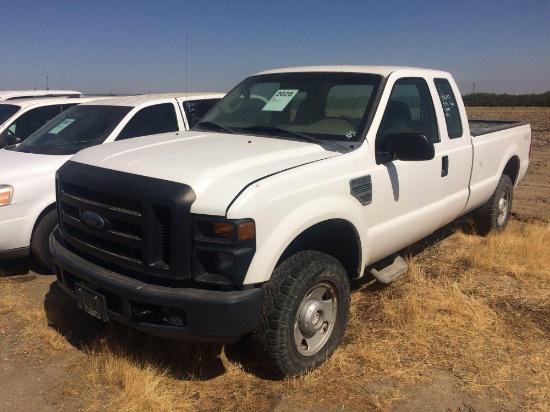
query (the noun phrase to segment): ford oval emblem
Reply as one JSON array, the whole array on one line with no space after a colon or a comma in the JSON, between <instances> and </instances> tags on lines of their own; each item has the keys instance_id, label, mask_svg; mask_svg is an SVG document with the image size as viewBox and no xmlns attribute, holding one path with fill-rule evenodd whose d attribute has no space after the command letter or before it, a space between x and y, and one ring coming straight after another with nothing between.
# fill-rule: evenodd
<instances>
[{"instance_id":1,"label":"ford oval emblem","mask_svg":"<svg viewBox=\"0 0 550 412\"><path fill-rule=\"evenodd\" d=\"M105 228L106 224L106 220L103 217L96 213L91 211L84 211L81 216L84 223L89 226L95 229L101 229Z\"/></svg>"}]
</instances>

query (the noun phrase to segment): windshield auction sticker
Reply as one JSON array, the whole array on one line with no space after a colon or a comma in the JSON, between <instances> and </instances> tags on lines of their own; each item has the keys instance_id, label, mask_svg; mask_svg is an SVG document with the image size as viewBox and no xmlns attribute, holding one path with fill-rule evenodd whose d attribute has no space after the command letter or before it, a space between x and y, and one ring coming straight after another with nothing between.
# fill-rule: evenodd
<instances>
[{"instance_id":1,"label":"windshield auction sticker","mask_svg":"<svg viewBox=\"0 0 550 412\"><path fill-rule=\"evenodd\" d=\"M75 119L71 119L67 118L61 122L47 133L52 134L57 134L60 132L73 122L74 122Z\"/></svg>"},{"instance_id":2,"label":"windshield auction sticker","mask_svg":"<svg viewBox=\"0 0 550 412\"><path fill-rule=\"evenodd\" d=\"M292 99L299 91L299 90L282 89L277 91L262 109L262 111L274 111L279 112L283 111Z\"/></svg>"}]
</instances>

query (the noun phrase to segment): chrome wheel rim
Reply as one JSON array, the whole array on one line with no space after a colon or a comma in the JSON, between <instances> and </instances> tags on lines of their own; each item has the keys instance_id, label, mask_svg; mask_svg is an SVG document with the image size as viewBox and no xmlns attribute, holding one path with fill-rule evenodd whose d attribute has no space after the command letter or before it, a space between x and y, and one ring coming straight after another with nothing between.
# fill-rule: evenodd
<instances>
[{"instance_id":1,"label":"chrome wheel rim","mask_svg":"<svg viewBox=\"0 0 550 412\"><path fill-rule=\"evenodd\" d=\"M497 222L499 226L502 226L505 222L508 216L508 209L510 193L509 190L506 190L502 197L499 199L498 208L498 213Z\"/></svg>"},{"instance_id":2,"label":"chrome wheel rim","mask_svg":"<svg viewBox=\"0 0 550 412\"><path fill-rule=\"evenodd\" d=\"M331 284L323 282L316 285L308 291L304 297L297 312L294 324L294 341L297 351L304 356L309 356L313 355L321 350L328 340L333 330L337 314L337 306L338 302L336 289Z\"/></svg>"}]
</instances>

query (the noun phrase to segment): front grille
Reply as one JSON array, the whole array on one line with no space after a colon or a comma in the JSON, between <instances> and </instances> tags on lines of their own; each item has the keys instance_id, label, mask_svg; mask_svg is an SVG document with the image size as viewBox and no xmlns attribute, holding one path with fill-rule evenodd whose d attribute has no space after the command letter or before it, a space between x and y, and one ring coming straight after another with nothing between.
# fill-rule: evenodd
<instances>
[{"instance_id":1,"label":"front grille","mask_svg":"<svg viewBox=\"0 0 550 412\"><path fill-rule=\"evenodd\" d=\"M190 279L191 241L190 207L195 198L193 191L187 185L80 164L68 161L59 171L57 177L57 191L61 233L73 253L111 270L136 278L151 276L165 277L173 279ZM86 216L94 216L95 221L89 222Z\"/></svg>"},{"instance_id":2,"label":"front grille","mask_svg":"<svg viewBox=\"0 0 550 412\"><path fill-rule=\"evenodd\" d=\"M92 199L99 204L110 205L113 209L117 209L131 214L140 215L142 211L142 205L139 200L126 198L121 196L104 193L88 188L65 182L64 185L64 192L76 198L88 199Z\"/></svg>"}]
</instances>

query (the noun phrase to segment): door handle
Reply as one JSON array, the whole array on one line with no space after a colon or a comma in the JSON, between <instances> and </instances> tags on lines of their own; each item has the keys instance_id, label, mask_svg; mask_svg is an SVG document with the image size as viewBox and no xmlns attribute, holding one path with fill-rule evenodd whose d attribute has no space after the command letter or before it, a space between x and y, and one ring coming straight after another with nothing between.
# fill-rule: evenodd
<instances>
[{"instance_id":1,"label":"door handle","mask_svg":"<svg viewBox=\"0 0 550 412\"><path fill-rule=\"evenodd\" d=\"M449 167L449 160L447 155L446 155L442 157L442 166L441 177L444 177L448 175Z\"/></svg>"}]
</instances>

